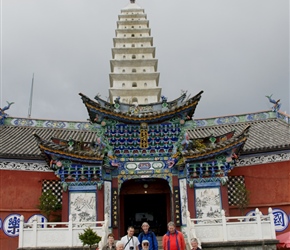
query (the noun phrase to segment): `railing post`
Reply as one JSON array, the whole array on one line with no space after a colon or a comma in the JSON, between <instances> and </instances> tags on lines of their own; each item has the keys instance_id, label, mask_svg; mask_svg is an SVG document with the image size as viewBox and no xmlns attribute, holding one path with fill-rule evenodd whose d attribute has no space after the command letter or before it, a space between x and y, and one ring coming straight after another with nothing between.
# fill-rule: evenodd
<instances>
[{"instance_id":1,"label":"railing post","mask_svg":"<svg viewBox=\"0 0 290 250\"><path fill-rule=\"evenodd\" d=\"M261 216L260 212L258 208L256 208L255 211L257 225L258 239L263 239L262 234L261 218Z\"/></svg>"},{"instance_id":2,"label":"railing post","mask_svg":"<svg viewBox=\"0 0 290 250\"><path fill-rule=\"evenodd\" d=\"M270 221L270 222L271 238L274 239L276 239L275 225L274 222L274 216L272 212L272 208L271 207L268 209L268 213Z\"/></svg>"},{"instance_id":3,"label":"railing post","mask_svg":"<svg viewBox=\"0 0 290 250\"><path fill-rule=\"evenodd\" d=\"M222 222L223 237L223 241L227 241L228 240L227 229L226 220L225 211L223 210L221 210Z\"/></svg>"},{"instance_id":4,"label":"railing post","mask_svg":"<svg viewBox=\"0 0 290 250\"><path fill-rule=\"evenodd\" d=\"M34 241L33 244L34 247L37 247L37 239L38 235L37 234L37 217L36 214L33 218L32 229Z\"/></svg>"},{"instance_id":5,"label":"railing post","mask_svg":"<svg viewBox=\"0 0 290 250\"><path fill-rule=\"evenodd\" d=\"M70 213L69 217L68 230L68 241L69 241L68 243L71 248L73 245L73 225L72 220L72 216Z\"/></svg>"},{"instance_id":6,"label":"railing post","mask_svg":"<svg viewBox=\"0 0 290 250\"><path fill-rule=\"evenodd\" d=\"M18 244L19 248L22 248L23 246L23 237L24 231L23 233L24 225L24 217L22 214L20 217L19 233Z\"/></svg>"}]
</instances>

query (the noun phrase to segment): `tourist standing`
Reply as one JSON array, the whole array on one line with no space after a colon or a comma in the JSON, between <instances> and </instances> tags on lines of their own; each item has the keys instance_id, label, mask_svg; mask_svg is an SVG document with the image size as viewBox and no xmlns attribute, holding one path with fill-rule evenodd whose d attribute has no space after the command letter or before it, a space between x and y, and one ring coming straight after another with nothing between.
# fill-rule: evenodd
<instances>
[{"instance_id":1,"label":"tourist standing","mask_svg":"<svg viewBox=\"0 0 290 250\"><path fill-rule=\"evenodd\" d=\"M115 250L115 247L114 236L111 232L110 234L108 234L107 240L107 244L101 249L103 250Z\"/></svg>"},{"instance_id":2,"label":"tourist standing","mask_svg":"<svg viewBox=\"0 0 290 250\"><path fill-rule=\"evenodd\" d=\"M174 222L169 222L167 226L168 226L168 231L163 237L162 241L163 249L166 250L185 250L186 248L184 237L181 231L176 230Z\"/></svg>"},{"instance_id":3,"label":"tourist standing","mask_svg":"<svg viewBox=\"0 0 290 250\"><path fill-rule=\"evenodd\" d=\"M149 250L158 250L158 242L156 237L154 233L150 230L149 229L150 226L149 225L147 222L144 222L141 227L143 231L143 232L140 233L138 237L139 242L142 242L142 244L144 240L147 240L149 243ZM139 250L141 250L143 246L140 245L139 248Z\"/></svg>"},{"instance_id":4,"label":"tourist standing","mask_svg":"<svg viewBox=\"0 0 290 250\"><path fill-rule=\"evenodd\" d=\"M124 246L123 242L119 241L117 241L116 244L116 250L124 250Z\"/></svg>"},{"instance_id":5,"label":"tourist standing","mask_svg":"<svg viewBox=\"0 0 290 250\"><path fill-rule=\"evenodd\" d=\"M196 238L192 238L194 239L191 239L191 250L201 250L201 247L200 249L198 241Z\"/></svg>"},{"instance_id":6,"label":"tourist standing","mask_svg":"<svg viewBox=\"0 0 290 250\"><path fill-rule=\"evenodd\" d=\"M135 236L134 235L134 228L133 226L129 226L127 231L127 235L123 236L121 239L124 245L124 250L139 250L138 246L139 246L140 243L137 237Z\"/></svg>"},{"instance_id":7,"label":"tourist standing","mask_svg":"<svg viewBox=\"0 0 290 250\"><path fill-rule=\"evenodd\" d=\"M150 244L148 240L143 240L141 246L141 250L149 250L150 246Z\"/></svg>"}]
</instances>

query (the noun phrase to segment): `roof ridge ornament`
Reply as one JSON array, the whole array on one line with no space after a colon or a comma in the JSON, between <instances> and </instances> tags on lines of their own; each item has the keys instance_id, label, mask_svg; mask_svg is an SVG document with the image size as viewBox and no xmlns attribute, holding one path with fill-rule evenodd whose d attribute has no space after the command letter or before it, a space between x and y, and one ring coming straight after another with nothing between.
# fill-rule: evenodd
<instances>
[{"instance_id":1,"label":"roof ridge ornament","mask_svg":"<svg viewBox=\"0 0 290 250\"><path fill-rule=\"evenodd\" d=\"M135 3L135 0L130 0L130 3L133 4Z\"/></svg>"},{"instance_id":2,"label":"roof ridge ornament","mask_svg":"<svg viewBox=\"0 0 290 250\"><path fill-rule=\"evenodd\" d=\"M13 103L14 105L14 102L10 102L6 101L8 105L3 108L0 108L0 125L4 125L4 122L5 118L9 117L7 116L9 115L4 112L4 111L8 110Z\"/></svg>"},{"instance_id":3,"label":"roof ridge ornament","mask_svg":"<svg viewBox=\"0 0 290 250\"><path fill-rule=\"evenodd\" d=\"M281 107L282 104L278 102L280 102L280 99L276 100L272 99L272 95L274 95L272 94L268 96L266 96L269 100L269 101L275 105L272 107L272 111L279 111Z\"/></svg>"}]
</instances>

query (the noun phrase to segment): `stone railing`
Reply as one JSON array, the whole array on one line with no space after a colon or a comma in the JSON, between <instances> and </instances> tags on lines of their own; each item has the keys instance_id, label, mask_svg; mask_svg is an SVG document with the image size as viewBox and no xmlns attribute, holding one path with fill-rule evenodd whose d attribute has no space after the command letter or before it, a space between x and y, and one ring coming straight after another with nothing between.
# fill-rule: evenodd
<instances>
[{"instance_id":1,"label":"stone railing","mask_svg":"<svg viewBox=\"0 0 290 250\"><path fill-rule=\"evenodd\" d=\"M72 216L69 216L69 222L56 222L52 223L48 222L38 222L36 217L32 223L24 223L24 218L25 217L21 216L20 221L19 236L18 245L19 249L28 247L32 249L42 247L81 247L82 243L79 238L79 234L83 232L85 228L89 227L95 231L103 239L99 243L99 249L102 249L102 246L106 243L107 239L108 231L108 220L91 222L72 222ZM106 215L105 218L109 218Z\"/></svg>"},{"instance_id":2,"label":"stone railing","mask_svg":"<svg viewBox=\"0 0 290 250\"><path fill-rule=\"evenodd\" d=\"M226 217L223 209L220 217L212 218L207 218L197 219L187 218L187 225L183 228L183 232L186 234L189 243L191 238L197 238L199 242L218 242L254 240L276 239L274 220L271 207L268 209L268 215L263 215L257 208L255 211L255 215L251 216L244 216ZM189 211L188 216L189 218Z\"/></svg>"}]
</instances>

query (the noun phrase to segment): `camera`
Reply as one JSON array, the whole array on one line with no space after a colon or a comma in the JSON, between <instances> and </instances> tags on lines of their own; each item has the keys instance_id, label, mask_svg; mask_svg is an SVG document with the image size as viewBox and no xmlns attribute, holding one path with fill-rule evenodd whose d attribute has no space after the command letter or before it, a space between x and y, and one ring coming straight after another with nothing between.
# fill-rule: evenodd
<instances>
[{"instance_id":1,"label":"camera","mask_svg":"<svg viewBox=\"0 0 290 250\"><path fill-rule=\"evenodd\" d=\"M132 250L135 248L132 246L130 246L129 249Z\"/></svg>"}]
</instances>

